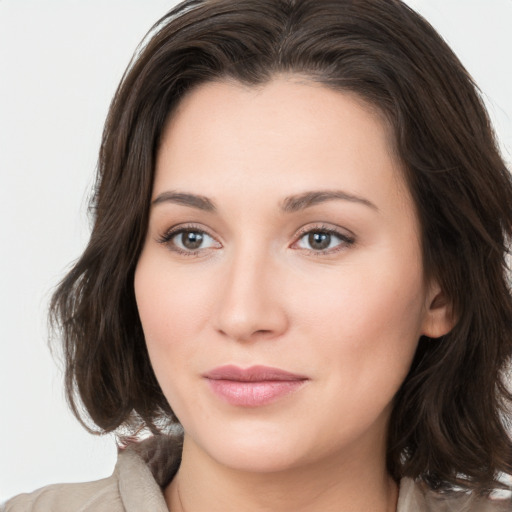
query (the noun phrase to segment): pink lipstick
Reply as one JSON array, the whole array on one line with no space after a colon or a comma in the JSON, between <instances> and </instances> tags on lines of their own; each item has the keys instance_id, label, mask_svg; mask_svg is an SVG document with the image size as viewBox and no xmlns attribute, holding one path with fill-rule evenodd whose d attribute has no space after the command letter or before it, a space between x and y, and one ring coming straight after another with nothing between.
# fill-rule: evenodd
<instances>
[{"instance_id":1,"label":"pink lipstick","mask_svg":"<svg viewBox=\"0 0 512 512\"><path fill-rule=\"evenodd\" d=\"M304 376L291 373L280 369L263 366L255 366L245 369L232 365L227 365L211 370L203 375L212 390L217 396L231 405L245 407L256 407L269 404L301 388L308 379Z\"/></svg>"}]
</instances>

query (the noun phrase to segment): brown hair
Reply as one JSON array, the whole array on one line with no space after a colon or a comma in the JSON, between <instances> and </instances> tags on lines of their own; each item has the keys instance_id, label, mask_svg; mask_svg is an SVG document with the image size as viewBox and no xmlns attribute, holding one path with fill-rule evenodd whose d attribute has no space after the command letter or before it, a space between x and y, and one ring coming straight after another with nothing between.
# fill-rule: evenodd
<instances>
[{"instance_id":1,"label":"brown hair","mask_svg":"<svg viewBox=\"0 0 512 512\"><path fill-rule=\"evenodd\" d=\"M264 84L279 72L299 73L336 90L354 92L383 111L394 130L397 152L402 160L421 223L424 266L428 276L435 276L452 304L457 323L450 333L439 339L421 339L410 373L396 396L388 438L388 469L394 477L421 477L434 489L457 485L484 493L495 485L498 472L512 473L512 443L505 427L511 396L506 387L506 369L512 353L512 302L505 258L512 230L512 180L500 156L484 106L473 81L449 47L426 21L398 0L186 0L154 25L152 35L131 63L113 99L103 134L95 194L92 202L94 225L88 247L54 294L51 309L52 321L62 329L65 356L67 395L74 413L81 419L80 403L101 432L143 424L156 433L164 421L177 422L152 372L136 307L133 284L134 270L145 238L156 154L163 126L182 96L200 83L231 78L248 85Z\"/></svg>"}]
</instances>

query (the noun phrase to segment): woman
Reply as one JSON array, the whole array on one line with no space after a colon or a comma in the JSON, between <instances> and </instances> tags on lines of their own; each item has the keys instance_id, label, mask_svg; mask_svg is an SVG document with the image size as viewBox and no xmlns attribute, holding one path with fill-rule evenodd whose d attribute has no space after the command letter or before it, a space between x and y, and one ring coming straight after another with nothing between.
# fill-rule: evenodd
<instances>
[{"instance_id":1,"label":"woman","mask_svg":"<svg viewBox=\"0 0 512 512\"><path fill-rule=\"evenodd\" d=\"M427 23L399 1L367 0L206 0L185 2L165 16L128 70L114 98L105 127L94 206L95 222L88 248L54 294L52 316L62 330L67 361L66 385L73 411L90 429L134 435L147 428L154 437L122 449L114 476L99 482L53 486L8 501L7 510L313 511L509 510L512 502L491 500L488 493L503 486L499 473L512 473L512 447L505 420L510 401L505 379L512 348L512 300L507 281L505 256L512 231L512 185L475 86L453 53Z\"/></svg>"}]
</instances>

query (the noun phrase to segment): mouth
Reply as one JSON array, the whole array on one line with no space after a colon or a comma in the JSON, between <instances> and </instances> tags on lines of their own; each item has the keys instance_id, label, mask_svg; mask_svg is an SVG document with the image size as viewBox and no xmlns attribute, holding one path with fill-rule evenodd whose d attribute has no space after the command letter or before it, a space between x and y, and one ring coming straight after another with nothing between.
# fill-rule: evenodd
<instances>
[{"instance_id":1,"label":"mouth","mask_svg":"<svg viewBox=\"0 0 512 512\"><path fill-rule=\"evenodd\" d=\"M254 366L245 369L232 365L228 365L213 369L203 375L215 395L219 398L233 406L246 407L258 407L270 404L302 388L309 378L303 375L291 373L281 369L263 366Z\"/></svg>"}]
</instances>

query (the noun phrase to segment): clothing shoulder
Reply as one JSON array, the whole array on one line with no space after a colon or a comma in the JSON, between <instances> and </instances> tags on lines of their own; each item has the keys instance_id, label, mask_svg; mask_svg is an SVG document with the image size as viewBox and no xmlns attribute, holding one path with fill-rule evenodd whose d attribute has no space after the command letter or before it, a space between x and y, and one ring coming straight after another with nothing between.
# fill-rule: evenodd
<instances>
[{"instance_id":1,"label":"clothing shoulder","mask_svg":"<svg viewBox=\"0 0 512 512\"><path fill-rule=\"evenodd\" d=\"M22 494L10 499L4 506L0 505L0 512L140 512L140 510L150 510L154 512L168 512L162 490L171 480L178 468L181 458L181 448L182 440L180 436L161 436L131 445L120 451L114 473L110 477L93 482L51 485L28 494Z\"/></svg>"},{"instance_id":2,"label":"clothing shoulder","mask_svg":"<svg viewBox=\"0 0 512 512\"><path fill-rule=\"evenodd\" d=\"M28 494L21 494L8 501L4 508L5 512L87 512L91 511L98 512L124 512L119 492L117 480L114 476L93 482L68 484L58 484L47 486Z\"/></svg>"},{"instance_id":3,"label":"clothing shoulder","mask_svg":"<svg viewBox=\"0 0 512 512\"><path fill-rule=\"evenodd\" d=\"M509 492L500 499L482 498L469 493L451 493L443 494L432 491L424 484L415 482L411 479L405 477L400 484L400 491L399 502L397 512L512 512L512 499Z\"/></svg>"},{"instance_id":4,"label":"clothing shoulder","mask_svg":"<svg viewBox=\"0 0 512 512\"><path fill-rule=\"evenodd\" d=\"M472 495L466 495L455 497L448 497L435 495L427 498L427 512L512 512L512 501L509 499L495 499L471 496Z\"/></svg>"}]
</instances>

